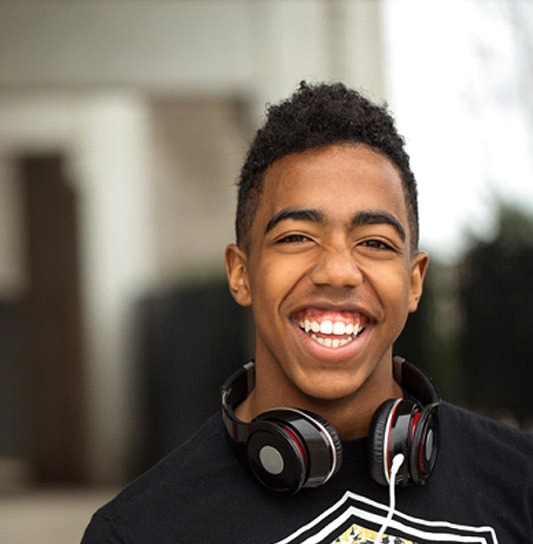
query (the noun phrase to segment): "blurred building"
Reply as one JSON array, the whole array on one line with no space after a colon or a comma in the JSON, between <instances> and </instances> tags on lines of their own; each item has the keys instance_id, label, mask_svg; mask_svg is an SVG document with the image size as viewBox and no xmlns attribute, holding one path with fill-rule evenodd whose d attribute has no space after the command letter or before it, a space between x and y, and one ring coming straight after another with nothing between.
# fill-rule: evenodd
<instances>
[{"instance_id":1,"label":"blurred building","mask_svg":"<svg viewBox=\"0 0 533 544\"><path fill-rule=\"evenodd\" d=\"M0 408L0 465L24 467L42 482L121 482L134 471L152 423L154 406L171 406L177 413L184 408L170 402L173 393L162 385L181 381L157 354L162 345L176 356L186 351L206 358L202 345L213 339L213 331L227 316L246 329L222 299L224 245L233 240L234 184L248 142L268 103L292 93L301 79L312 81L341 79L381 101L383 94L380 1L376 0L172 0L81 0L3 0L0 6ZM216 313L208 304L203 314L197 312L206 290L213 289L220 302ZM206 381L206 369L187 355L189 374ZM232 331L221 328L215 351L225 350ZM182 398L191 403L202 394L191 387ZM180 414L186 423L194 422L194 409ZM167 330L169 319L181 332Z\"/></svg>"}]
</instances>

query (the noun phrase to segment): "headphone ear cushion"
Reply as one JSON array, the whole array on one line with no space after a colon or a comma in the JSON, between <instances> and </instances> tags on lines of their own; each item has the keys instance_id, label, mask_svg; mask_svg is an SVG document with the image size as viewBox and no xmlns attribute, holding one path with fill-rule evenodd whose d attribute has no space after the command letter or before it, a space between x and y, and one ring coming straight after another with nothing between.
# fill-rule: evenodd
<instances>
[{"instance_id":1,"label":"headphone ear cushion","mask_svg":"<svg viewBox=\"0 0 533 544\"><path fill-rule=\"evenodd\" d=\"M334 449L334 464L333 471L331 475L334 475L340 468L342 464L343 452L342 443L340 438L336 430L332 424L324 418L314 413L306 411L304 412L308 415L319 424L322 425L331 439L332 445Z\"/></svg>"},{"instance_id":2,"label":"headphone ear cushion","mask_svg":"<svg viewBox=\"0 0 533 544\"><path fill-rule=\"evenodd\" d=\"M370 471L373 479L379 484L384 485L388 485L387 468L387 456L386 445L387 435L389 431L388 424L391 415L398 401L394 399L390 399L381 404L375 412L371 424L370 431L368 437L368 447Z\"/></svg>"},{"instance_id":3,"label":"headphone ear cushion","mask_svg":"<svg viewBox=\"0 0 533 544\"><path fill-rule=\"evenodd\" d=\"M439 442L439 430L437 413L438 409L437 404L423 409L414 429L409 458L410 472L413 482L420 485L424 485L431 474L435 466L438 452Z\"/></svg>"}]
</instances>

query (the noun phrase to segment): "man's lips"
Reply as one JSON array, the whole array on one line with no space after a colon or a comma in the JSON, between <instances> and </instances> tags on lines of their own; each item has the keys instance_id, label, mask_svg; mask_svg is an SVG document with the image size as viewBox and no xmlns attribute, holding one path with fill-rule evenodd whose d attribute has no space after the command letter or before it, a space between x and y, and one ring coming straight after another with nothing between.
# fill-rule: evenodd
<instances>
[{"instance_id":1,"label":"man's lips","mask_svg":"<svg viewBox=\"0 0 533 544\"><path fill-rule=\"evenodd\" d=\"M350 343L364 331L369 321L368 317L360 313L347 311L327 310L313 308L301 310L293 316L293 321L298 324L301 330L320 345L334 349L342 347Z\"/></svg>"}]
</instances>

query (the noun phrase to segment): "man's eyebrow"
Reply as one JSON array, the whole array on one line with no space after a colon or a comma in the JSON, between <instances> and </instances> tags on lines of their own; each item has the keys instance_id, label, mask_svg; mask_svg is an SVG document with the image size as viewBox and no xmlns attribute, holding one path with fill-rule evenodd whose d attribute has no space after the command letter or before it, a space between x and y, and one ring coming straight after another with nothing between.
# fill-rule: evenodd
<instances>
[{"instance_id":1,"label":"man's eyebrow","mask_svg":"<svg viewBox=\"0 0 533 544\"><path fill-rule=\"evenodd\" d=\"M392 226L397 232L403 241L406 242L406 234L405 230L399 221L392 215L387 212L381 211L361 211L354 215L351 222L352 227L355 227L367 225L376 225L383 224Z\"/></svg>"},{"instance_id":2,"label":"man's eyebrow","mask_svg":"<svg viewBox=\"0 0 533 544\"><path fill-rule=\"evenodd\" d=\"M308 221L318 223L322 223L326 220L324 214L320 210L314 209L290 208L282 210L274 215L267 224L265 232L268 232L274 228L279 222L286 220L293 220Z\"/></svg>"},{"instance_id":3,"label":"man's eyebrow","mask_svg":"<svg viewBox=\"0 0 533 544\"><path fill-rule=\"evenodd\" d=\"M392 226L397 232L403 241L407 240L405 230L399 221L390 213L383 211L371 211L362 211L355 214L351 221L351 226L355 227L367 225L376 225L383 224ZM319 209L295 208L286 208L275 214L268 222L265 231L268 232L274 228L280 222L286 220L293 220L308 221L316 223L322 223L326 222L326 218L323 212Z\"/></svg>"}]
</instances>

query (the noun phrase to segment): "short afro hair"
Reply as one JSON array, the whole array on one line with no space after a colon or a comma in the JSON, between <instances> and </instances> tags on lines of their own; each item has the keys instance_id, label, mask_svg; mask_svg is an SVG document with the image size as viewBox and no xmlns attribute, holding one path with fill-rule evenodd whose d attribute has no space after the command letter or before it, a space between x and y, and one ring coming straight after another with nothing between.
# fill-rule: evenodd
<instances>
[{"instance_id":1,"label":"short afro hair","mask_svg":"<svg viewBox=\"0 0 533 544\"><path fill-rule=\"evenodd\" d=\"M411 234L411 248L416 249L418 245L418 210L416 181L410 167L409 157L404 148L405 141L398 133L392 116L385 105L381 107L373 103L356 91L348 88L340 82L310 85L303 81L296 92L288 99L276 105L268 106L266 123L257 132L245 159L238 183L238 201L236 217L236 229L237 245L248 250L250 231L253 219L258 207L265 173L269 166L286 155L293 153L334 144L352 143L366 145L388 158L399 170L403 186Z\"/></svg>"}]
</instances>

